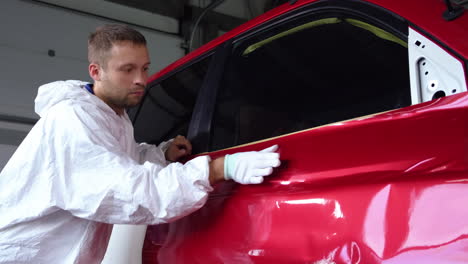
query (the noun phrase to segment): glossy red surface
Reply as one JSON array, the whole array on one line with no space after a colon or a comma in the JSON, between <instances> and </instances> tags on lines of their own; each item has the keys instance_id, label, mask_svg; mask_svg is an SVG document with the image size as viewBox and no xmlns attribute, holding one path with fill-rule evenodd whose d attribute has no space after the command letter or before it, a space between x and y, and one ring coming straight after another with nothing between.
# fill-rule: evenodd
<instances>
[{"instance_id":1,"label":"glossy red surface","mask_svg":"<svg viewBox=\"0 0 468 264\"><path fill-rule=\"evenodd\" d=\"M451 21L446 21L441 17L446 8L443 0L361 0L364 2L369 2L388 10L406 19L411 23L419 28L422 34L432 37L445 44L450 44L450 48L463 58L468 59L468 10L458 19ZM151 76L148 82L151 82L174 70L197 57L213 49L227 40L232 38L287 12L302 6L319 1L317 0L299 0L293 5L287 3L255 18L215 39L173 63L161 71Z\"/></svg>"},{"instance_id":2,"label":"glossy red surface","mask_svg":"<svg viewBox=\"0 0 468 264\"><path fill-rule=\"evenodd\" d=\"M279 144L283 164L261 185L240 185L230 182L218 184L204 208L174 223L150 227L143 252L145 263L427 263L468 263L468 140L468 92L372 116L329 125L209 154L214 157L239 151L258 150L273 144Z\"/></svg>"}]
</instances>

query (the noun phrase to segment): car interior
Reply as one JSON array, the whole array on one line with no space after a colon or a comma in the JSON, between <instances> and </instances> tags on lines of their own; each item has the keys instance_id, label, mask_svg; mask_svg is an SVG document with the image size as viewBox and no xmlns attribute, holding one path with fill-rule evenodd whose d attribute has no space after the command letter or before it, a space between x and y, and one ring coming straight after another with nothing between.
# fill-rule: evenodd
<instances>
[{"instance_id":1,"label":"car interior","mask_svg":"<svg viewBox=\"0 0 468 264\"><path fill-rule=\"evenodd\" d=\"M223 80L220 86L215 114L212 138L212 149L214 150L254 141L357 117L411 105L407 43L386 31L356 18L340 18L332 17L296 25L285 29L279 28L255 36L237 44L226 66Z\"/></svg>"}]
</instances>

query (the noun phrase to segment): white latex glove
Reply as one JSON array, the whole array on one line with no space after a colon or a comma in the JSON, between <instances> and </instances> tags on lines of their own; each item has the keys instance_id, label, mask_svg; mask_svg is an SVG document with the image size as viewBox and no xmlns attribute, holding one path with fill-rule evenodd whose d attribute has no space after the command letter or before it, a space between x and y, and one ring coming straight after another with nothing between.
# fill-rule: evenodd
<instances>
[{"instance_id":1,"label":"white latex glove","mask_svg":"<svg viewBox=\"0 0 468 264\"><path fill-rule=\"evenodd\" d=\"M242 152L225 156L224 165L224 176L227 181L231 179L242 184L258 184L263 182L263 177L270 175L273 171L273 167L277 167L281 164L279 158L279 153L274 152L278 149L278 145L275 145L260 151Z\"/></svg>"}]
</instances>

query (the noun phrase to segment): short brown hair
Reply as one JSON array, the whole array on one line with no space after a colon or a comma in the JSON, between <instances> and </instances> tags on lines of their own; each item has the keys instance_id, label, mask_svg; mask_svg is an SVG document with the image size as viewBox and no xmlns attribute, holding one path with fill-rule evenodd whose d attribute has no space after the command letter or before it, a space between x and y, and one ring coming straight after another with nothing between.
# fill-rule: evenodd
<instances>
[{"instance_id":1,"label":"short brown hair","mask_svg":"<svg viewBox=\"0 0 468 264\"><path fill-rule=\"evenodd\" d=\"M142 45L146 45L146 40L144 36L139 32L132 28L126 25L114 24L106 25L97 28L96 31L90 34L88 40L88 59L89 63L97 63L104 67L106 66L107 58L108 53L112 47L114 43L122 41L129 41L135 44Z\"/></svg>"}]
</instances>

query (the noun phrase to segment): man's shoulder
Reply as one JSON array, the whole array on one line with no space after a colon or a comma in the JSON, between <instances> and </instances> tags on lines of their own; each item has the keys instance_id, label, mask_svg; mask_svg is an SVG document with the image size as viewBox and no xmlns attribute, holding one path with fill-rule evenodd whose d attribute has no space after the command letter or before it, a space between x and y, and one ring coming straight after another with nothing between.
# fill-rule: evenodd
<instances>
[{"instance_id":1,"label":"man's shoulder","mask_svg":"<svg viewBox=\"0 0 468 264\"><path fill-rule=\"evenodd\" d=\"M71 99L69 100L65 100L56 104L51 111L44 118L52 121L67 122L72 124L81 123L85 123L88 125L93 124L101 126L105 125L111 117L109 113L94 103L90 101L78 100Z\"/></svg>"},{"instance_id":2,"label":"man's shoulder","mask_svg":"<svg viewBox=\"0 0 468 264\"><path fill-rule=\"evenodd\" d=\"M78 113L88 115L92 115L95 113L101 113L101 115L105 115L106 114L96 103L92 101L79 99L75 99L71 98L72 99L65 100L60 102L55 105L53 111L50 111L59 114L65 114Z\"/></svg>"}]
</instances>

